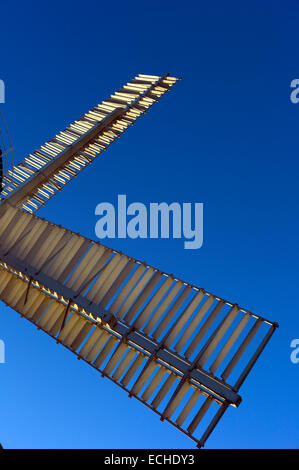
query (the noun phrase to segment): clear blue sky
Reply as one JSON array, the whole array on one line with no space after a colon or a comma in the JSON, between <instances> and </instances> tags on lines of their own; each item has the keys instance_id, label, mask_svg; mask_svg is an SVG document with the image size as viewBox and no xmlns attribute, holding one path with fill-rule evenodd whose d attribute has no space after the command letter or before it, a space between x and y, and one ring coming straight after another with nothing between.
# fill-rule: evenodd
<instances>
[{"instance_id":1,"label":"clear blue sky","mask_svg":"<svg viewBox=\"0 0 299 470\"><path fill-rule=\"evenodd\" d=\"M296 1L204 2L127 2L69 1L0 1L1 23L0 78L6 82L6 105L0 105L6 116L16 149L15 159L19 161L138 73L159 75L167 72L184 78L171 92L77 179L38 214L94 239L95 211L98 202L115 202L118 194L127 194L128 202L204 202L204 245L199 251L184 250L182 240L109 240L109 245L202 287L279 323L280 327L240 391L244 399L238 410L229 409L207 444L207 448L295 448L299 444L298 367L290 362L290 341L299 337L298 268L298 158L299 106L290 102L290 81L299 77L298 44L299 5ZM192 442L134 399L129 400L124 392L88 366L5 306L0 305L0 337L6 344L6 364L0 364L0 440L5 448L189 448Z\"/></svg>"}]
</instances>

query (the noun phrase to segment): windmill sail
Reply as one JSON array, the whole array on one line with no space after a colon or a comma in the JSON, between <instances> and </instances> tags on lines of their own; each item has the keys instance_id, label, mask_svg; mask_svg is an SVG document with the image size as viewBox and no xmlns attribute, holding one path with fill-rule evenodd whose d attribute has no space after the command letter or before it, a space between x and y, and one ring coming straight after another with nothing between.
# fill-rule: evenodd
<instances>
[{"instance_id":1,"label":"windmill sail","mask_svg":"<svg viewBox=\"0 0 299 470\"><path fill-rule=\"evenodd\" d=\"M113 142L169 90L179 79L172 77L167 74L162 77L140 74L108 98L58 134L4 175L2 198L7 200L13 205L18 206L31 213L35 212L75 177Z\"/></svg>"},{"instance_id":2,"label":"windmill sail","mask_svg":"<svg viewBox=\"0 0 299 470\"><path fill-rule=\"evenodd\" d=\"M71 125L3 176L4 187L0 202L0 299L30 321L119 386L192 439L202 447L229 405L237 407L241 400L239 390L276 328L277 324L165 272L38 217L33 214L77 175L169 90L179 79L168 76L139 75L120 90Z\"/></svg>"},{"instance_id":3,"label":"windmill sail","mask_svg":"<svg viewBox=\"0 0 299 470\"><path fill-rule=\"evenodd\" d=\"M23 316L89 364L159 415L162 420L166 420L202 446L229 405L237 407L241 400L239 389L278 325L230 302L137 260L10 205L1 205L0 210L0 299Z\"/></svg>"}]
</instances>

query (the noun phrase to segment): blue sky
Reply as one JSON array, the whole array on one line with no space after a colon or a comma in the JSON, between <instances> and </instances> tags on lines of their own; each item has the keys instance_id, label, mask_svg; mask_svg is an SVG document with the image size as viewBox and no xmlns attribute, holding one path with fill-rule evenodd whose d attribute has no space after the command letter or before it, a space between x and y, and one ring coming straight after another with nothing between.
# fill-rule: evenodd
<instances>
[{"instance_id":1,"label":"blue sky","mask_svg":"<svg viewBox=\"0 0 299 470\"><path fill-rule=\"evenodd\" d=\"M298 263L298 148L299 106L290 102L290 81L299 77L298 44L299 7L296 1L239 2L235 1L150 3L141 1L103 3L95 1L16 2L0 0L1 22L0 78L6 83L6 103L2 105L16 149L15 160L19 161L138 73L159 75L167 72L184 78L172 91L77 179L40 211L39 215L93 238L96 219L94 209L102 201L115 202L118 194L126 194L129 202L204 202L204 244L198 251L184 250L182 240L109 240L107 244L239 304L280 324L279 328L242 388L243 401L238 410L229 409L207 443L206 448L298 448L299 436L298 382L299 366L290 362L290 340L299 338ZM120 388L101 378L99 374L5 306L0 305L0 337L6 344L6 364L0 364L0 442L8 448L190 448L192 442L135 400L129 400Z\"/></svg>"}]
</instances>

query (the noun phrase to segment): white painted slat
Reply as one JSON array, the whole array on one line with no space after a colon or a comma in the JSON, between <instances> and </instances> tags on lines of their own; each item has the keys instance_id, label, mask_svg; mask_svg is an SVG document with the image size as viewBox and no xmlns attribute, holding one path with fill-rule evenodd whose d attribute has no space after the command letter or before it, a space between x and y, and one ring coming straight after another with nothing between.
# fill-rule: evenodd
<instances>
[{"instance_id":1,"label":"white painted slat","mask_svg":"<svg viewBox=\"0 0 299 470\"><path fill-rule=\"evenodd\" d=\"M89 275L87 278L87 283L89 279L93 279L92 284L95 280L94 276L101 276L101 274L106 268L106 266L110 259L112 254L111 250L108 249L107 248L95 266L93 270ZM90 293L90 284L87 289L83 289L81 293L85 295L85 296L88 300L92 301L93 296ZM78 291L81 291L80 287Z\"/></svg>"},{"instance_id":2,"label":"white painted slat","mask_svg":"<svg viewBox=\"0 0 299 470\"><path fill-rule=\"evenodd\" d=\"M86 253L88 248L89 248L90 244L89 240L83 239L85 238L80 237L77 242L77 243L73 249L73 251L70 251L68 256L63 262L63 269L59 269L56 273L55 278L58 282L63 283L70 275L75 268L77 264L85 253Z\"/></svg>"},{"instance_id":3,"label":"white painted slat","mask_svg":"<svg viewBox=\"0 0 299 470\"><path fill-rule=\"evenodd\" d=\"M8 285L9 287L6 298L7 303L11 305L12 308L14 308L18 302L20 298L24 298L23 294L25 294L27 289L27 286L20 280L18 280L12 279L12 282Z\"/></svg>"},{"instance_id":4,"label":"white painted slat","mask_svg":"<svg viewBox=\"0 0 299 470\"><path fill-rule=\"evenodd\" d=\"M217 330L216 334L212 336L211 341L210 339L202 354L198 359L197 364L199 367L203 367L206 362L228 329L236 317L239 311L239 306L234 305L229 312L220 326Z\"/></svg>"},{"instance_id":5,"label":"white painted slat","mask_svg":"<svg viewBox=\"0 0 299 470\"><path fill-rule=\"evenodd\" d=\"M180 352L183 348L192 335L202 319L215 300L214 296L210 295L206 300L199 310L196 315L179 340L174 347L175 351Z\"/></svg>"},{"instance_id":6,"label":"white painted slat","mask_svg":"<svg viewBox=\"0 0 299 470\"><path fill-rule=\"evenodd\" d=\"M94 329L89 337L82 347L79 353L82 357L86 357L89 352L96 342L102 333L102 330L98 327L94 328Z\"/></svg>"},{"instance_id":7,"label":"white painted slat","mask_svg":"<svg viewBox=\"0 0 299 470\"><path fill-rule=\"evenodd\" d=\"M149 334L156 325L167 309L170 305L181 289L183 285L182 281L178 281L171 289L168 293L167 295L148 322L145 326L143 330L146 334Z\"/></svg>"},{"instance_id":8,"label":"white painted slat","mask_svg":"<svg viewBox=\"0 0 299 470\"><path fill-rule=\"evenodd\" d=\"M47 237L47 240L50 233L55 227L51 224L46 224L41 221L39 231L31 237L26 237L30 243L30 248L29 244L25 247L22 248L23 260L33 264L35 263L35 257L43 245ZM17 255L17 251L14 251L15 255Z\"/></svg>"},{"instance_id":9,"label":"white painted slat","mask_svg":"<svg viewBox=\"0 0 299 470\"><path fill-rule=\"evenodd\" d=\"M134 327L137 328L141 329L144 324L157 306L164 296L172 284L173 283L173 279L171 277L167 277L164 282L163 284L155 294L144 308L142 312L134 322Z\"/></svg>"},{"instance_id":10,"label":"white painted slat","mask_svg":"<svg viewBox=\"0 0 299 470\"><path fill-rule=\"evenodd\" d=\"M167 418L171 418L171 417L185 396L189 389L189 385L188 383L184 383L178 391L179 392L175 392L174 396L172 396L164 411L163 412L163 416Z\"/></svg>"},{"instance_id":11,"label":"white painted slat","mask_svg":"<svg viewBox=\"0 0 299 470\"><path fill-rule=\"evenodd\" d=\"M64 247L61 252L57 255L49 266L47 270L47 275L52 277L54 279L58 279L61 273L67 265L71 261L75 254L78 246L83 242L78 236L71 234L71 237L67 244Z\"/></svg>"},{"instance_id":12,"label":"white painted slat","mask_svg":"<svg viewBox=\"0 0 299 470\"><path fill-rule=\"evenodd\" d=\"M133 289L124 302L120 307L117 313L118 318L122 318L122 317L130 308L140 294L143 289L152 276L154 272L154 268L148 268L140 280Z\"/></svg>"},{"instance_id":13,"label":"white painted slat","mask_svg":"<svg viewBox=\"0 0 299 470\"><path fill-rule=\"evenodd\" d=\"M107 305L112 299L120 288L123 283L127 280L130 274L136 265L135 261L131 259L130 259L112 285L108 290L103 298L99 303L99 305L104 309Z\"/></svg>"},{"instance_id":14,"label":"white painted slat","mask_svg":"<svg viewBox=\"0 0 299 470\"><path fill-rule=\"evenodd\" d=\"M70 345L71 348L75 351L79 348L82 343L86 338L93 326L93 324L88 322L85 322L85 324L78 335L75 339Z\"/></svg>"},{"instance_id":15,"label":"white painted slat","mask_svg":"<svg viewBox=\"0 0 299 470\"><path fill-rule=\"evenodd\" d=\"M113 258L109 263L101 275L92 287L89 294L89 299L98 304L104 296L111 285L127 263L127 258L125 255L115 254Z\"/></svg>"},{"instance_id":16,"label":"white painted slat","mask_svg":"<svg viewBox=\"0 0 299 470\"><path fill-rule=\"evenodd\" d=\"M241 320L219 353L212 364L209 369L211 373L215 374L216 371L221 364L232 347L247 324L250 319L250 315L246 313Z\"/></svg>"},{"instance_id":17,"label":"white painted slat","mask_svg":"<svg viewBox=\"0 0 299 470\"><path fill-rule=\"evenodd\" d=\"M117 340L115 337L111 336L107 342L103 349L98 356L94 362L94 365L98 368L100 368L102 364L110 353L114 347L117 342Z\"/></svg>"},{"instance_id":18,"label":"white painted slat","mask_svg":"<svg viewBox=\"0 0 299 470\"><path fill-rule=\"evenodd\" d=\"M179 333L192 315L202 300L204 296L204 294L202 291L198 291L185 309L182 315L179 320L173 328L164 343L166 347L170 347L170 346L176 338ZM197 314L198 315L199 311Z\"/></svg>"},{"instance_id":19,"label":"white painted slat","mask_svg":"<svg viewBox=\"0 0 299 470\"><path fill-rule=\"evenodd\" d=\"M179 426L182 426L188 417L188 416L197 402L201 394L201 390L194 390L193 394L192 395L189 399L187 403L176 420L176 424Z\"/></svg>"},{"instance_id":20,"label":"white painted slat","mask_svg":"<svg viewBox=\"0 0 299 470\"><path fill-rule=\"evenodd\" d=\"M120 344L108 362L103 372L108 375L110 375L111 374L113 370L121 359L126 353L128 350L128 346L124 343L122 344Z\"/></svg>"},{"instance_id":21,"label":"white painted slat","mask_svg":"<svg viewBox=\"0 0 299 470\"><path fill-rule=\"evenodd\" d=\"M96 357L108 339L109 338L109 334L107 332L103 331L100 337L92 348L89 352L87 356L86 355L86 360L90 362L93 362Z\"/></svg>"},{"instance_id":22,"label":"white painted slat","mask_svg":"<svg viewBox=\"0 0 299 470\"><path fill-rule=\"evenodd\" d=\"M189 358L193 353L215 320L222 310L224 306L225 305L223 301L219 301L199 331L184 354L186 358Z\"/></svg>"},{"instance_id":23,"label":"white painted slat","mask_svg":"<svg viewBox=\"0 0 299 470\"><path fill-rule=\"evenodd\" d=\"M135 359L133 363L129 368L124 376L120 381L123 386L126 387L134 375L137 371L144 359L143 355L139 354L138 355L136 359Z\"/></svg>"},{"instance_id":24,"label":"white painted slat","mask_svg":"<svg viewBox=\"0 0 299 470\"><path fill-rule=\"evenodd\" d=\"M90 276L92 270L97 263L99 261L105 250L104 246L93 244L90 248L88 252L77 267L76 269L67 282L67 286L76 291L83 285Z\"/></svg>"},{"instance_id":25,"label":"white painted slat","mask_svg":"<svg viewBox=\"0 0 299 470\"><path fill-rule=\"evenodd\" d=\"M38 322L39 326L44 329L50 330L51 328L62 313L65 311L66 307L60 304L60 305L55 302L53 302L49 307L42 317Z\"/></svg>"},{"instance_id":26,"label":"white painted slat","mask_svg":"<svg viewBox=\"0 0 299 470\"><path fill-rule=\"evenodd\" d=\"M22 297L15 308L22 316L24 316L31 321L34 322L39 320L44 312L52 301L50 298L38 289L33 289L31 285L30 291L28 296L28 288ZM25 300L26 294L29 298L25 304ZM27 287L30 285L26 283Z\"/></svg>"},{"instance_id":27,"label":"white painted slat","mask_svg":"<svg viewBox=\"0 0 299 470\"><path fill-rule=\"evenodd\" d=\"M165 375L167 371L167 369L162 366L160 366L158 371L152 380L149 384L146 389L142 395L142 399L147 402L156 389L158 388Z\"/></svg>"},{"instance_id":28,"label":"white painted slat","mask_svg":"<svg viewBox=\"0 0 299 470\"><path fill-rule=\"evenodd\" d=\"M41 235L45 229L49 225L41 221L35 221L31 220L27 226L26 231L23 232L24 236L22 240L22 234L18 242L16 239L16 243L13 249L14 256L16 256L24 261L27 257L29 251L30 253L36 245Z\"/></svg>"},{"instance_id":29,"label":"white painted slat","mask_svg":"<svg viewBox=\"0 0 299 470\"><path fill-rule=\"evenodd\" d=\"M143 387L157 366L154 360L148 364L146 368L143 372L141 376L138 377L137 381L136 381L131 389L131 393L137 395Z\"/></svg>"},{"instance_id":30,"label":"white painted slat","mask_svg":"<svg viewBox=\"0 0 299 470\"><path fill-rule=\"evenodd\" d=\"M26 305L23 309L24 315L32 321L38 323L42 315L49 306L54 301L49 298L50 297L45 297L45 295L41 295L43 296L38 300L38 306L35 306L34 312L28 308L27 307L27 303ZM30 313L32 312L33 314Z\"/></svg>"},{"instance_id":31,"label":"white painted slat","mask_svg":"<svg viewBox=\"0 0 299 470\"><path fill-rule=\"evenodd\" d=\"M155 339L158 339L160 335L164 332L165 335L165 330L168 326L171 321L174 317L179 309L187 298L189 294L190 294L192 289L191 287L187 285L184 289L179 295L163 319L160 323L155 330L152 335Z\"/></svg>"},{"instance_id":32,"label":"white painted slat","mask_svg":"<svg viewBox=\"0 0 299 470\"><path fill-rule=\"evenodd\" d=\"M221 376L222 380L226 380L233 370L249 345L255 336L262 324L263 323L261 319L257 319L253 326L238 349L233 357L225 369Z\"/></svg>"},{"instance_id":33,"label":"white painted slat","mask_svg":"<svg viewBox=\"0 0 299 470\"><path fill-rule=\"evenodd\" d=\"M170 374L169 376L155 397L151 403L154 409L157 409L162 401L173 385L177 377L173 374Z\"/></svg>"},{"instance_id":34,"label":"white painted slat","mask_svg":"<svg viewBox=\"0 0 299 470\"><path fill-rule=\"evenodd\" d=\"M0 237L3 237L3 233L6 229L10 222L13 218L15 216L15 212L14 208L10 207L6 208L1 208L1 205L0 207Z\"/></svg>"},{"instance_id":35,"label":"white painted slat","mask_svg":"<svg viewBox=\"0 0 299 470\"><path fill-rule=\"evenodd\" d=\"M18 311L22 311L23 315L27 317L29 312L29 317L33 315L40 304L44 299L44 295L42 294L41 293L39 289L33 288L31 287L30 291L29 291L26 304L24 304L25 298L25 296L19 300L17 304L16 303L15 308ZM1 279L0 281L0 286L1 284Z\"/></svg>"},{"instance_id":36,"label":"white painted slat","mask_svg":"<svg viewBox=\"0 0 299 470\"><path fill-rule=\"evenodd\" d=\"M118 366L114 373L113 374L112 378L118 381L123 374L135 355L136 355L136 351L132 350L134 349L129 349L128 353Z\"/></svg>"},{"instance_id":37,"label":"white painted slat","mask_svg":"<svg viewBox=\"0 0 299 470\"><path fill-rule=\"evenodd\" d=\"M5 243L6 249L9 249L21 235L22 233L27 231L27 226L29 222L29 220L25 220L24 214L19 215L16 211L15 214L9 225L7 226L2 235L2 239L4 239Z\"/></svg>"},{"instance_id":38,"label":"white painted slat","mask_svg":"<svg viewBox=\"0 0 299 470\"><path fill-rule=\"evenodd\" d=\"M131 277L116 298L110 307L109 310L113 313L119 318L121 318L122 314L120 311L120 315L117 311L120 306L124 301L139 279L140 279L144 272L146 268L143 264L140 264L135 271Z\"/></svg>"},{"instance_id":39,"label":"white painted slat","mask_svg":"<svg viewBox=\"0 0 299 470\"><path fill-rule=\"evenodd\" d=\"M78 315L77 316L77 320L74 325L70 332L67 335L64 340L64 344L68 346L70 346L76 338L85 324L86 323L84 319Z\"/></svg>"},{"instance_id":40,"label":"white painted slat","mask_svg":"<svg viewBox=\"0 0 299 470\"><path fill-rule=\"evenodd\" d=\"M65 312L66 308L63 308L62 312L60 308L60 307L60 303L59 305L59 309L56 311L61 312L58 316L57 317L55 312L56 319L53 323L53 325L48 331L51 335L56 337L60 331L62 327L64 316L65 318ZM51 322L52 324L52 321Z\"/></svg>"},{"instance_id":41,"label":"white painted slat","mask_svg":"<svg viewBox=\"0 0 299 470\"><path fill-rule=\"evenodd\" d=\"M162 276L162 272L156 271L151 278L148 283L147 283L138 297L126 314L124 318L125 322L130 323L138 311L146 301L153 291L160 280ZM144 283L145 285L145 279L143 279Z\"/></svg>"},{"instance_id":42,"label":"white painted slat","mask_svg":"<svg viewBox=\"0 0 299 470\"><path fill-rule=\"evenodd\" d=\"M187 429L190 434L193 434L200 422L211 405L213 401L211 397L208 397L203 404L199 411L194 418Z\"/></svg>"},{"instance_id":43,"label":"white painted slat","mask_svg":"<svg viewBox=\"0 0 299 470\"><path fill-rule=\"evenodd\" d=\"M34 259L27 260L30 263L34 263L34 267L38 270L44 267L47 268L47 265L45 266L45 261L55 254L63 245L69 237L69 235L66 230L55 226L55 228L49 232L48 232L43 235L44 239L44 243L41 246L39 251L35 255ZM45 271L45 269L42 270Z\"/></svg>"},{"instance_id":44,"label":"white painted slat","mask_svg":"<svg viewBox=\"0 0 299 470\"><path fill-rule=\"evenodd\" d=\"M3 301L5 299L4 294L6 288L8 284L11 280L12 276L10 272L6 271L5 269L0 267L0 276L1 274L0 281L0 294Z\"/></svg>"},{"instance_id":45,"label":"white painted slat","mask_svg":"<svg viewBox=\"0 0 299 470\"><path fill-rule=\"evenodd\" d=\"M78 320L78 316L72 311L71 310L68 314L65 324L59 334L58 339L64 343L68 335L74 327L76 324ZM65 311L66 309L68 307L65 307Z\"/></svg>"},{"instance_id":46,"label":"white painted slat","mask_svg":"<svg viewBox=\"0 0 299 470\"><path fill-rule=\"evenodd\" d=\"M1 295L4 301L5 300L8 304L8 301L9 295L14 295L14 291L16 287L19 283L21 281L16 280L13 276L10 276L9 280L2 292Z\"/></svg>"}]
</instances>

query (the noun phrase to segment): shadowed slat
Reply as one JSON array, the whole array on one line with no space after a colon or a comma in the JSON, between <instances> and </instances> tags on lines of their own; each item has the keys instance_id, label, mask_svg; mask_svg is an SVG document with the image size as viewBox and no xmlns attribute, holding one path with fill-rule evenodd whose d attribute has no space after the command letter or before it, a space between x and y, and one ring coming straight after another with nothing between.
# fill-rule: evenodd
<instances>
[{"instance_id":1,"label":"shadowed slat","mask_svg":"<svg viewBox=\"0 0 299 470\"><path fill-rule=\"evenodd\" d=\"M219 326L216 331L210 338L206 344L203 348L202 354L197 359L197 365L202 367L208 359L224 335L229 327L236 317L239 311L239 307L236 305L231 308L231 309Z\"/></svg>"},{"instance_id":2,"label":"shadowed slat","mask_svg":"<svg viewBox=\"0 0 299 470\"><path fill-rule=\"evenodd\" d=\"M219 353L212 364L209 368L210 372L214 374L222 362L225 358L231 348L247 324L250 319L250 315L246 314L245 314L232 334Z\"/></svg>"},{"instance_id":3,"label":"shadowed slat","mask_svg":"<svg viewBox=\"0 0 299 470\"><path fill-rule=\"evenodd\" d=\"M258 331L262 324L262 321L258 318L255 323L240 346L235 354L232 359L227 366L221 376L224 380L226 380L240 359Z\"/></svg>"},{"instance_id":4,"label":"shadowed slat","mask_svg":"<svg viewBox=\"0 0 299 470\"><path fill-rule=\"evenodd\" d=\"M147 324L143 329L146 334L149 334L156 325L167 309L182 287L183 283L179 281L174 284L171 288L170 292L168 294L157 309Z\"/></svg>"},{"instance_id":5,"label":"shadowed slat","mask_svg":"<svg viewBox=\"0 0 299 470\"><path fill-rule=\"evenodd\" d=\"M167 371L167 369L163 367L161 367L156 374L152 380L147 387L142 396L142 398L144 401L148 401L151 396L154 392L155 390L160 384Z\"/></svg>"},{"instance_id":6,"label":"shadowed slat","mask_svg":"<svg viewBox=\"0 0 299 470\"><path fill-rule=\"evenodd\" d=\"M157 409L161 402L164 398L174 383L176 379L176 377L174 374L170 374L169 376L155 397L152 402L152 404L153 408Z\"/></svg>"},{"instance_id":7,"label":"shadowed slat","mask_svg":"<svg viewBox=\"0 0 299 470\"><path fill-rule=\"evenodd\" d=\"M215 299L215 297L213 296L209 296L205 301L204 303L197 313L197 314L192 321L180 339L174 347L174 349L178 352L180 352L188 340L194 332L201 320L211 306Z\"/></svg>"},{"instance_id":8,"label":"shadowed slat","mask_svg":"<svg viewBox=\"0 0 299 470\"><path fill-rule=\"evenodd\" d=\"M188 432L191 434L193 434L195 430L204 416L206 412L207 412L213 401L209 396L205 401L204 403L188 427Z\"/></svg>"},{"instance_id":9,"label":"shadowed slat","mask_svg":"<svg viewBox=\"0 0 299 470\"><path fill-rule=\"evenodd\" d=\"M197 390L195 390L178 417L176 421L176 423L178 426L182 426L192 409L195 405L199 398L201 394L201 391Z\"/></svg>"},{"instance_id":10,"label":"shadowed slat","mask_svg":"<svg viewBox=\"0 0 299 470\"><path fill-rule=\"evenodd\" d=\"M225 302L223 301L219 301L218 303L210 314L205 322L189 346L184 354L186 358L189 358L193 353L205 335L209 330L215 320L221 312L225 304Z\"/></svg>"}]
</instances>

